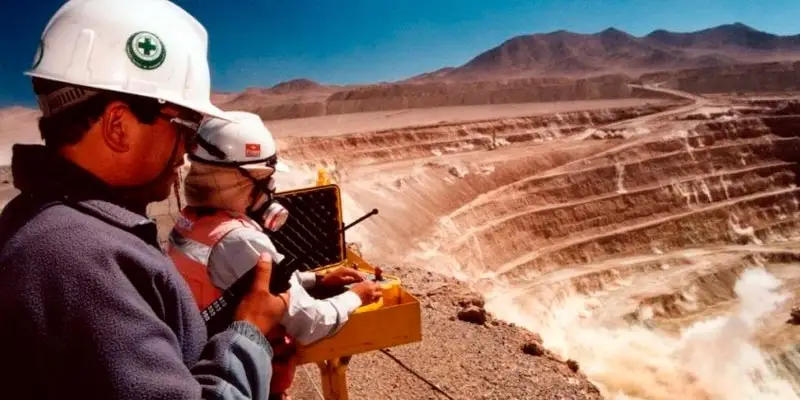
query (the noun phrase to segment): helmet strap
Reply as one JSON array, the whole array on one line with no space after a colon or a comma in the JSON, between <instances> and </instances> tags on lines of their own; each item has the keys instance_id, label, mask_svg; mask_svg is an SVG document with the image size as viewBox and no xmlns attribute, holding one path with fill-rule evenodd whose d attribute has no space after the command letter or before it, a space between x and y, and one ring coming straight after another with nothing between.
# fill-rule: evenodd
<instances>
[{"instance_id":1,"label":"helmet strap","mask_svg":"<svg viewBox=\"0 0 800 400\"><path fill-rule=\"evenodd\" d=\"M91 98L100 93L100 91L76 86L66 86L47 94L38 95L37 98L38 103L44 117L49 117L58 113L68 108L83 102Z\"/></svg>"},{"instance_id":2,"label":"helmet strap","mask_svg":"<svg viewBox=\"0 0 800 400\"><path fill-rule=\"evenodd\" d=\"M266 185L263 182L256 179L246 169L241 167L236 167L240 172L253 183L253 188L251 192L251 205L248 207L250 208L254 206L258 199L260 194L264 194L268 197L266 202L259 209L265 210L268 206L274 199L274 191L272 190Z\"/></svg>"},{"instance_id":3,"label":"helmet strap","mask_svg":"<svg viewBox=\"0 0 800 400\"><path fill-rule=\"evenodd\" d=\"M225 160L227 157L225 153L220 149L216 146L206 140L200 135L196 135L194 138L195 143L202 148L211 155L221 160Z\"/></svg>"}]
</instances>

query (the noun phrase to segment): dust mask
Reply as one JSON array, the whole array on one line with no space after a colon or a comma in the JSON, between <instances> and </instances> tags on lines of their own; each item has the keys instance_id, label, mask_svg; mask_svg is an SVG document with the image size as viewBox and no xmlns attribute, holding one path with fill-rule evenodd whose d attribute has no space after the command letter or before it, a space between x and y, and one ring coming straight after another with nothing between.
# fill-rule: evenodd
<instances>
[{"instance_id":1,"label":"dust mask","mask_svg":"<svg viewBox=\"0 0 800 400\"><path fill-rule=\"evenodd\" d=\"M254 191L253 195L254 199L258 199L262 194L266 195L266 200L259 205L255 203L248 208L247 215L266 229L272 232L278 231L285 223L288 220L289 214L288 210L275 199L275 190L276 186L273 178L271 177L261 180L254 180Z\"/></svg>"}]
</instances>

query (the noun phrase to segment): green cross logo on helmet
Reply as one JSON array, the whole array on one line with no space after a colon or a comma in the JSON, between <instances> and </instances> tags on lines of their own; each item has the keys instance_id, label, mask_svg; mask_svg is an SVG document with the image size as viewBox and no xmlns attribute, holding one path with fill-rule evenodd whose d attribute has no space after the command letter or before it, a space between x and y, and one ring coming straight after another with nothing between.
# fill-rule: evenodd
<instances>
[{"instance_id":1,"label":"green cross logo on helmet","mask_svg":"<svg viewBox=\"0 0 800 400\"><path fill-rule=\"evenodd\" d=\"M126 51L129 58L137 67L147 70L155 69L162 65L166 58L166 50L161 40L155 34L144 31L140 31L130 36L126 45Z\"/></svg>"}]
</instances>

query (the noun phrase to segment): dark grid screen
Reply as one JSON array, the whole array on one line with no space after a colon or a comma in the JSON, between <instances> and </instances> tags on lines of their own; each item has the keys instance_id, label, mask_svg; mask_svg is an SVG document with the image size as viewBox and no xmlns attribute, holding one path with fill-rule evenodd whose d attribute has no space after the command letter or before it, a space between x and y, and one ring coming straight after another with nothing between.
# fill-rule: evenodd
<instances>
[{"instance_id":1,"label":"dark grid screen","mask_svg":"<svg viewBox=\"0 0 800 400\"><path fill-rule=\"evenodd\" d=\"M298 260L299 270L304 271L310 270L344 261L345 255L341 202L340 189L336 184L327 185L284 192L276 194L276 200L289 211L289 218L283 227L276 232L269 234L279 253Z\"/></svg>"}]
</instances>

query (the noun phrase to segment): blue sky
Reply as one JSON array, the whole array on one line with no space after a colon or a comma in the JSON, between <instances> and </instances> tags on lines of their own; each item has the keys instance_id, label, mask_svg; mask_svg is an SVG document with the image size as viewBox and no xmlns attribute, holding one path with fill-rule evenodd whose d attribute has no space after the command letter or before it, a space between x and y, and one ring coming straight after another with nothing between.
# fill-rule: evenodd
<instances>
[{"instance_id":1,"label":"blue sky","mask_svg":"<svg viewBox=\"0 0 800 400\"><path fill-rule=\"evenodd\" d=\"M236 91L255 86L269 86L288 79L303 77L326 83L361 83L396 80L447 66L455 66L515 35L552 31L562 29L583 33L594 33L612 26L638 36L659 28L677 31L690 31L732 22L742 22L755 28L778 34L800 34L800 0L755 1L749 0L436 0L174 0L203 22L209 32L212 83L216 91ZM22 73L31 63L41 31L51 15L64 1L52 0L28 0L14 3L13 9L0 14L0 31L5 38L3 56L0 66L0 107L14 104L34 105L29 80Z\"/></svg>"}]
</instances>

